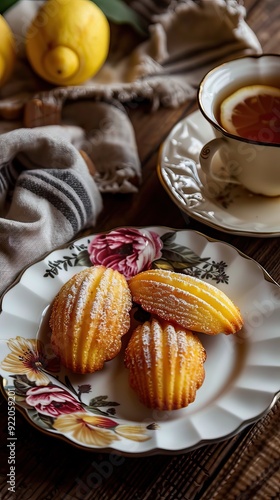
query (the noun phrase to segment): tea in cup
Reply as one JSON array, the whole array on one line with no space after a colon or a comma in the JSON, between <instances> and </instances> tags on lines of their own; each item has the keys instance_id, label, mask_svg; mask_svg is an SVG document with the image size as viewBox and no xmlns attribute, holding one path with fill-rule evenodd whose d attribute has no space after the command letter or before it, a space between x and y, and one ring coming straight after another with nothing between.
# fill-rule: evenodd
<instances>
[{"instance_id":1,"label":"tea in cup","mask_svg":"<svg viewBox=\"0 0 280 500\"><path fill-rule=\"evenodd\" d=\"M200 83L198 94L198 102L200 110L212 127L216 138L204 145L200 153L200 165L205 174L214 181L242 185L253 193L271 196L280 196L280 55L274 54L264 54L256 56L248 56L226 62L208 72Z\"/></svg>"}]
</instances>

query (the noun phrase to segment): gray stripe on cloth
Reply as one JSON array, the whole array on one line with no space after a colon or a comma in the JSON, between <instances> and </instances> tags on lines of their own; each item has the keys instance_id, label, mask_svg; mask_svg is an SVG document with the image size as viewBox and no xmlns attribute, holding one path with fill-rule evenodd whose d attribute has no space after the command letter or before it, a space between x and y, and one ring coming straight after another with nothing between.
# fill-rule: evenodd
<instances>
[{"instance_id":1,"label":"gray stripe on cloth","mask_svg":"<svg viewBox=\"0 0 280 500\"><path fill-rule=\"evenodd\" d=\"M18 171L18 170L15 166L11 161L3 163L0 167L0 193L2 193L13 186L17 177Z\"/></svg>"},{"instance_id":2,"label":"gray stripe on cloth","mask_svg":"<svg viewBox=\"0 0 280 500\"><path fill-rule=\"evenodd\" d=\"M46 193L48 190L49 185L56 189L58 193L61 192L69 199L76 209L79 215L82 225L84 225L87 219L92 216L92 204L88 195L88 194L83 185L79 180L77 176L72 172L54 169L54 170L31 171L24 175L30 175L39 179L46 183Z\"/></svg>"},{"instance_id":3,"label":"gray stripe on cloth","mask_svg":"<svg viewBox=\"0 0 280 500\"><path fill-rule=\"evenodd\" d=\"M97 217L103 207L102 199L94 178L90 173L83 157L71 143L68 136L61 127L53 126L34 129L19 129L0 135L0 164L5 165L5 185L7 176L15 176L0 194L0 296L13 281L24 268L24 267L41 258L48 252L65 244L73 239L82 229L94 226Z\"/></svg>"},{"instance_id":4,"label":"gray stripe on cloth","mask_svg":"<svg viewBox=\"0 0 280 500\"><path fill-rule=\"evenodd\" d=\"M92 203L85 188L85 186L72 171L56 170L52 170L54 171L49 172L52 176L61 180L69 186L72 192L73 192L77 195L77 199L73 197L73 203L77 203L77 208L83 209L83 215L85 210L86 217L84 217L83 223L85 223L88 218L92 216ZM64 191L63 186L60 185L60 189L62 192ZM68 197L70 198L71 194L69 193ZM66 190L64 194L67 194Z\"/></svg>"},{"instance_id":5,"label":"gray stripe on cloth","mask_svg":"<svg viewBox=\"0 0 280 500\"><path fill-rule=\"evenodd\" d=\"M23 176L19 181L18 186L27 190L39 197L40 197L52 204L55 208L61 212L64 217L68 220L72 227L74 234L80 230L80 225L78 220L77 215L73 209L73 205L71 203L67 204L59 194L55 194L52 188L46 184L42 185L37 182L29 175L27 176Z\"/></svg>"}]
</instances>

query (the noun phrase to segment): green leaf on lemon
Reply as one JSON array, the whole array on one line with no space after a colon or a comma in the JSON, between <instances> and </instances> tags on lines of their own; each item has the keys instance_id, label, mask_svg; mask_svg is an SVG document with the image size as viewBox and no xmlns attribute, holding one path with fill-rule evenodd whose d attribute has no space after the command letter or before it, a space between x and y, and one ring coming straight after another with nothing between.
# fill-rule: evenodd
<instances>
[{"instance_id":1,"label":"green leaf on lemon","mask_svg":"<svg viewBox=\"0 0 280 500\"><path fill-rule=\"evenodd\" d=\"M18 0L2 0L1 3L0 10L0 14L2 14L16 3L17 3Z\"/></svg>"},{"instance_id":2,"label":"green leaf on lemon","mask_svg":"<svg viewBox=\"0 0 280 500\"><path fill-rule=\"evenodd\" d=\"M103 12L108 19L112 22L120 24L128 24L132 26L135 30L143 36L147 36L148 32L143 18L139 15L122 0L92 0Z\"/></svg>"}]
</instances>

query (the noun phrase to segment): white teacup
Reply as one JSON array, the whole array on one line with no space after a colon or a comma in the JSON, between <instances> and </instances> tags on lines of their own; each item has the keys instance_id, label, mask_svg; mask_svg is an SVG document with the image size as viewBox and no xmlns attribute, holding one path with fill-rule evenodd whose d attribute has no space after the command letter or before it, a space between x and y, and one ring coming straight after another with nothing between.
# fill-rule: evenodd
<instances>
[{"instance_id":1,"label":"white teacup","mask_svg":"<svg viewBox=\"0 0 280 500\"><path fill-rule=\"evenodd\" d=\"M251 192L271 197L280 195L280 143L264 142L262 134L266 134L265 128L261 131L256 140L247 139L230 133L221 126L218 118L220 105L223 100L238 89L250 85L268 85L280 88L280 55L274 54L265 54L257 56L248 56L226 62L208 72L201 82L198 91L198 103L200 110L212 127L216 138L204 145L200 154L200 164L205 174L214 181L223 182L228 182L242 185Z\"/></svg>"}]
</instances>

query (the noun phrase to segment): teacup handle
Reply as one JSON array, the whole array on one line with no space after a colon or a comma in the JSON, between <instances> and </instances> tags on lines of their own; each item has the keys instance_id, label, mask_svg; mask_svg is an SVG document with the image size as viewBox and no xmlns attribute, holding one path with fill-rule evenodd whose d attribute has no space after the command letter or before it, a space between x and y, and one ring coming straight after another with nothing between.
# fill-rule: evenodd
<instances>
[{"instance_id":1,"label":"teacup handle","mask_svg":"<svg viewBox=\"0 0 280 500\"><path fill-rule=\"evenodd\" d=\"M206 175L211 177L211 178L220 182L230 183L237 184L242 184L236 179L229 175L227 176L225 172L220 176L217 173L213 171L212 164L213 157L217 151L223 147L227 147L226 141L222 138L215 138L203 146L203 147L200 153L199 159L201 167L203 171Z\"/></svg>"}]
</instances>

